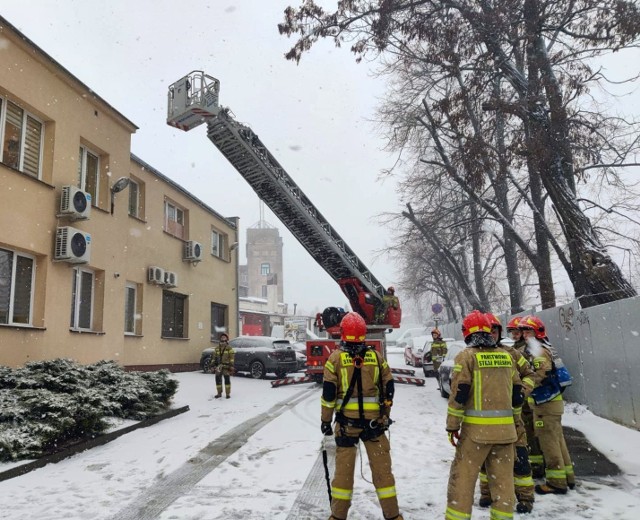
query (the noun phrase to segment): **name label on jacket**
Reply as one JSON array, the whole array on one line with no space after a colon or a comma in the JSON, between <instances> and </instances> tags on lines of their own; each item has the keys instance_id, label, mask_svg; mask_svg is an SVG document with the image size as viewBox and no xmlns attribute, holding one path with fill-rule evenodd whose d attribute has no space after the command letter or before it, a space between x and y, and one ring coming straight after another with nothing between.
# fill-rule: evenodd
<instances>
[{"instance_id":1,"label":"name label on jacket","mask_svg":"<svg viewBox=\"0 0 640 520\"><path fill-rule=\"evenodd\" d=\"M479 368L497 368L512 367L512 358L508 353L504 352L497 352L485 353L479 352L481 353L476 353L476 357L478 364Z\"/></svg>"}]
</instances>

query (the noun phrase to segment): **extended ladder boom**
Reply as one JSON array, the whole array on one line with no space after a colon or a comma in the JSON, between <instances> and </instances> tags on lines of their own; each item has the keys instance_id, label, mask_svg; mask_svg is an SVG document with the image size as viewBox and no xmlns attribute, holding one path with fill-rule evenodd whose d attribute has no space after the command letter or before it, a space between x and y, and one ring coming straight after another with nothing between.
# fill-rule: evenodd
<instances>
[{"instance_id":1,"label":"extended ladder boom","mask_svg":"<svg viewBox=\"0 0 640 520\"><path fill-rule=\"evenodd\" d=\"M219 81L199 71L195 71L170 86L169 92L168 124L187 131L205 122L208 127L208 137L280 220L327 273L338 282L355 310L360 310L363 305L373 306L376 310L383 306L384 288L302 191L257 136L249 127L234 120L229 109L218 105ZM367 293L368 303L364 302L363 292ZM373 321L372 315L368 321Z\"/></svg>"}]
</instances>

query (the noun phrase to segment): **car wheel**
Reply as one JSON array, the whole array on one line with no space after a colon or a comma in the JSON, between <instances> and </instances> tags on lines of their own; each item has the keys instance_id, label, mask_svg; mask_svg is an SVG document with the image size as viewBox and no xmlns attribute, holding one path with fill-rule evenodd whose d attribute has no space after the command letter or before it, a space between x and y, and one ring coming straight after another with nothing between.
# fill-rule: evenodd
<instances>
[{"instance_id":1,"label":"car wheel","mask_svg":"<svg viewBox=\"0 0 640 520\"><path fill-rule=\"evenodd\" d=\"M256 360L256 361L252 362L250 366L250 373L252 378L257 379L263 379L266 375L264 366L262 362Z\"/></svg>"},{"instance_id":2,"label":"car wheel","mask_svg":"<svg viewBox=\"0 0 640 520\"><path fill-rule=\"evenodd\" d=\"M281 379L285 377L286 377L287 373L284 369L277 369L275 372L277 378Z\"/></svg>"},{"instance_id":3,"label":"car wheel","mask_svg":"<svg viewBox=\"0 0 640 520\"><path fill-rule=\"evenodd\" d=\"M211 356L209 356L205 358L203 363L202 368L203 373L209 373L211 368Z\"/></svg>"},{"instance_id":4,"label":"car wheel","mask_svg":"<svg viewBox=\"0 0 640 520\"><path fill-rule=\"evenodd\" d=\"M425 366L423 364L423 369L424 377L428 377L428 372Z\"/></svg>"}]
</instances>

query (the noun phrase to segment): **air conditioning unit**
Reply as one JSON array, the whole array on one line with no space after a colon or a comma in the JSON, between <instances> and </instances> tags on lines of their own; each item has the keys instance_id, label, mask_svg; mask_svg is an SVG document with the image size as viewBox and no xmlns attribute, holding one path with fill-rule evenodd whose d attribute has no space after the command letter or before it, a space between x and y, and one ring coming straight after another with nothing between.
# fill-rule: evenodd
<instances>
[{"instance_id":1,"label":"air conditioning unit","mask_svg":"<svg viewBox=\"0 0 640 520\"><path fill-rule=\"evenodd\" d=\"M199 242L193 241L187 241L184 246L184 251L183 260L188 261L195 261L193 262L201 261L203 256L203 251L202 246Z\"/></svg>"},{"instance_id":2,"label":"air conditioning unit","mask_svg":"<svg viewBox=\"0 0 640 520\"><path fill-rule=\"evenodd\" d=\"M90 262L91 246L91 235L83 231L68 226L56 228L54 259L56 261L63 261L74 264L83 264Z\"/></svg>"},{"instance_id":3,"label":"air conditioning unit","mask_svg":"<svg viewBox=\"0 0 640 520\"><path fill-rule=\"evenodd\" d=\"M152 284L159 285L164 285L165 281L165 271L163 268L155 266L150 266L148 269L148 282Z\"/></svg>"},{"instance_id":4,"label":"air conditioning unit","mask_svg":"<svg viewBox=\"0 0 640 520\"><path fill-rule=\"evenodd\" d=\"M169 288L176 287L177 285L177 276L175 272L165 271L164 276L164 285Z\"/></svg>"},{"instance_id":5,"label":"air conditioning unit","mask_svg":"<svg viewBox=\"0 0 640 520\"><path fill-rule=\"evenodd\" d=\"M60 204L60 212L57 217L66 217L73 220L88 219L90 215L91 207L91 194L83 191L74 186L63 186L62 188Z\"/></svg>"}]
</instances>

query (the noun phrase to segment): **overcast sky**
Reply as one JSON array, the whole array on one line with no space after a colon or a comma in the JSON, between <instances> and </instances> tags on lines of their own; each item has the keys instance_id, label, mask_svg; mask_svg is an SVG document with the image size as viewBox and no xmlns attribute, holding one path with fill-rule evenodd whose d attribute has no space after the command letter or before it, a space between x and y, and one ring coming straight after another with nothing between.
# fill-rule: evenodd
<instances>
[{"instance_id":1,"label":"overcast sky","mask_svg":"<svg viewBox=\"0 0 640 520\"><path fill-rule=\"evenodd\" d=\"M184 3L162 0L112 0L105 2L78 0L25 0L3 3L1 14L37 45L139 127L132 140L132 152L175 181L225 216L239 216L242 230L242 263L244 259L245 229L260 220L259 200L251 188L207 138L204 125L186 133L166 125L166 94L168 86L193 70L203 70L221 81L220 104L231 108L237 120L249 125L335 229L384 285L396 283L396 275L387 258L377 258L376 251L390 244L390 231L377 224L376 214L399 209L393 181L376 182L380 170L393 163L372 123L376 101L383 91L383 81L372 78L366 64L357 65L347 47L337 50L328 41L318 46L297 66L282 57L293 42L278 33L277 26L287 5L300 3L292 0L194 0ZM346 301L337 284L324 272L269 210L264 211L266 220L279 228L284 244L284 301L309 312L332 305L344 306Z\"/></svg>"}]
</instances>

